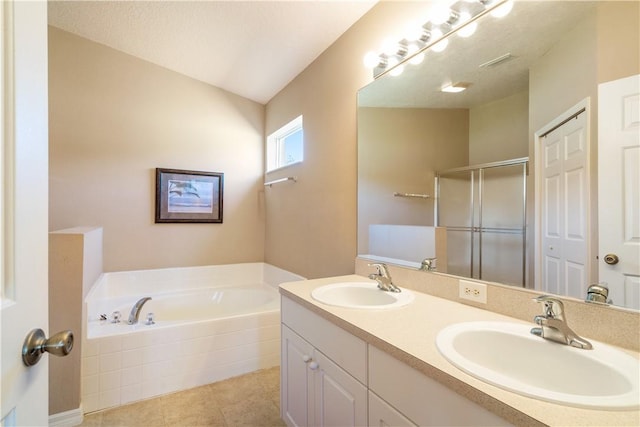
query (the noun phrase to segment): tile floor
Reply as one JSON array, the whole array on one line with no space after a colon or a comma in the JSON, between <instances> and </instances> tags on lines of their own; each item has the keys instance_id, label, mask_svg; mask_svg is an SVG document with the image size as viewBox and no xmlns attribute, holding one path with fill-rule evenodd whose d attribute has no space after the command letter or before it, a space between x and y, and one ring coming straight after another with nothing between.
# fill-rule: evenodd
<instances>
[{"instance_id":1,"label":"tile floor","mask_svg":"<svg viewBox=\"0 0 640 427\"><path fill-rule=\"evenodd\" d=\"M243 426L252 427L262 426L266 427L285 426L279 415L279 367L274 367L200 387L86 415L80 427L114 427L118 426L135 427L151 427L176 426L195 427L202 426L239 427Z\"/></svg>"}]
</instances>

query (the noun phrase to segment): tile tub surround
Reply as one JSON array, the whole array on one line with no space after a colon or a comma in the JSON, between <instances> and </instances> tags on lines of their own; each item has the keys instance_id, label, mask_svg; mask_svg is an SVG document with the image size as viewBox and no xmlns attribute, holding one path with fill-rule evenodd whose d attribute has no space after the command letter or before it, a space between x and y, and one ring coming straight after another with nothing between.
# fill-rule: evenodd
<instances>
[{"instance_id":1,"label":"tile tub surround","mask_svg":"<svg viewBox=\"0 0 640 427\"><path fill-rule=\"evenodd\" d=\"M463 304L472 306L532 323L534 316L541 314L541 305L531 300L544 293L537 291L470 279L464 279L487 284L487 304L479 304L459 298L458 293L459 277L444 274L418 271L414 269L389 264L388 267L393 280L396 285ZM565 316L570 327L581 336L587 337L616 346L640 352L640 312L618 307L611 307L585 302L571 297L559 297L565 305ZM366 265L372 261L358 256L355 263L355 273L362 276L367 276L374 270Z\"/></svg>"},{"instance_id":2,"label":"tile tub surround","mask_svg":"<svg viewBox=\"0 0 640 427\"><path fill-rule=\"evenodd\" d=\"M358 310L324 305L312 299L311 292L316 287L338 282L363 280L361 275L344 276L281 284L280 291L282 295L291 299L351 333L472 401L484 407L515 425L532 426L553 425L572 426L635 426L640 424L640 411L605 411L577 408L550 403L516 394L485 383L457 369L439 354L435 344L437 333L450 324L467 321L504 321L531 324L515 318L436 297L417 291L415 301L411 304L400 308L387 310ZM393 278L399 286L405 285L397 276ZM637 358L639 353L623 350ZM593 338L586 334L586 339Z\"/></svg>"},{"instance_id":3,"label":"tile tub surround","mask_svg":"<svg viewBox=\"0 0 640 427\"><path fill-rule=\"evenodd\" d=\"M261 369L279 365L280 351L280 311L273 311L267 313L208 321L143 332L86 340L84 344L82 362L82 406L84 414L199 386Z\"/></svg>"},{"instance_id":4,"label":"tile tub surround","mask_svg":"<svg viewBox=\"0 0 640 427\"><path fill-rule=\"evenodd\" d=\"M81 374L81 397L83 413L90 412L194 387L279 364L280 351L279 302L276 284L289 280L301 280L300 276L264 263L247 263L226 265L105 273L96 282L86 298L87 327L83 332ZM230 312L218 312L219 317L210 319L188 318L197 308L188 306L184 310L186 318L173 323L162 320L162 312L156 312L156 325L147 326L141 322L136 326L102 324L96 320L97 313L108 313L122 301L134 302L142 296L178 295L197 289L220 289L238 287L238 291L253 293L253 284L267 289L272 301L249 312L247 310ZM228 306L238 305L247 298L247 294L238 294L242 301ZM113 326L123 330L114 335ZM124 323L129 312L122 312ZM234 289L226 295L236 295Z\"/></svg>"}]
</instances>

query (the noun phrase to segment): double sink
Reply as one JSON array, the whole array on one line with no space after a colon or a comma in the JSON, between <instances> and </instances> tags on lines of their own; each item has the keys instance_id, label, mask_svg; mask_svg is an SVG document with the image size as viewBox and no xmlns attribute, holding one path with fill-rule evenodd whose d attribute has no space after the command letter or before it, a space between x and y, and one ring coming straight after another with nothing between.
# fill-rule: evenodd
<instances>
[{"instance_id":1,"label":"double sink","mask_svg":"<svg viewBox=\"0 0 640 427\"><path fill-rule=\"evenodd\" d=\"M593 349L588 350L576 348L547 340L531 334L531 325L513 322L484 322L478 321L453 324L439 331L435 344L442 356L454 366L472 376L489 384L523 395L546 401L578 407L605 410L635 410L640 408L640 361L632 356L606 344L592 341ZM374 281L333 283L312 290L312 298L323 304L351 309L372 310L392 310L411 304L415 298L414 293L404 288L399 292L386 292L379 289Z\"/></svg>"}]
</instances>

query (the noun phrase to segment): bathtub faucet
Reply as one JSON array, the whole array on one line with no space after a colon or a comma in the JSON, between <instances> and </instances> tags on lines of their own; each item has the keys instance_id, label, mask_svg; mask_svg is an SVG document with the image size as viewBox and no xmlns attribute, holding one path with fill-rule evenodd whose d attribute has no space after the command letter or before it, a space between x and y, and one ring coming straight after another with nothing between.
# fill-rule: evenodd
<instances>
[{"instance_id":1,"label":"bathtub faucet","mask_svg":"<svg viewBox=\"0 0 640 427\"><path fill-rule=\"evenodd\" d=\"M128 323L128 324L132 325L138 323L140 312L144 304L148 301L152 299L151 297L144 297L137 301L132 308L132 309L129 316Z\"/></svg>"}]
</instances>

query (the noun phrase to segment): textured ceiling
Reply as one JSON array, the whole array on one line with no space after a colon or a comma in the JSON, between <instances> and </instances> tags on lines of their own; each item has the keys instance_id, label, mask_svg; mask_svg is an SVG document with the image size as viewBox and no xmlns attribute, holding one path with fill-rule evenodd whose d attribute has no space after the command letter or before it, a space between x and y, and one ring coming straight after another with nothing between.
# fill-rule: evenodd
<instances>
[{"instance_id":1,"label":"textured ceiling","mask_svg":"<svg viewBox=\"0 0 640 427\"><path fill-rule=\"evenodd\" d=\"M62 29L258 102L265 104L303 70L374 5L376 1L142 1L48 1L49 24Z\"/></svg>"}]
</instances>

